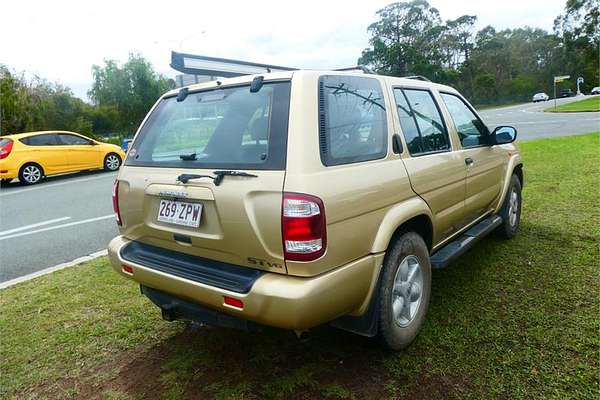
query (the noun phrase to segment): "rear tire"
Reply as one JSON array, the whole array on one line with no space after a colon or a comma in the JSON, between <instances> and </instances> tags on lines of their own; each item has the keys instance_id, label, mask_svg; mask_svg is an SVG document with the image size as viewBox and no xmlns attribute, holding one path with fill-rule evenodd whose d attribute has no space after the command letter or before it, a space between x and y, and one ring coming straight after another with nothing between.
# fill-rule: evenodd
<instances>
[{"instance_id":1,"label":"rear tire","mask_svg":"<svg viewBox=\"0 0 600 400\"><path fill-rule=\"evenodd\" d=\"M107 171L116 171L118 170L120 166L122 161L118 154L114 153L110 153L108 154L107 154L104 160L104 169Z\"/></svg>"},{"instance_id":2,"label":"rear tire","mask_svg":"<svg viewBox=\"0 0 600 400\"><path fill-rule=\"evenodd\" d=\"M39 183L43 177L43 172L42 168L38 165L33 163L29 163L22 166L19 172L19 181L24 184L31 185Z\"/></svg>"},{"instance_id":3,"label":"rear tire","mask_svg":"<svg viewBox=\"0 0 600 400\"><path fill-rule=\"evenodd\" d=\"M379 333L385 346L392 350L400 350L410 345L416 337L424 323L429 303L431 290L431 267L428 248L421 236L413 232L408 232L403 234L390 244L384 262L379 297Z\"/></svg>"},{"instance_id":4,"label":"rear tire","mask_svg":"<svg viewBox=\"0 0 600 400\"><path fill-rule=\"evenodd\" d=\"M522 199L521 194L521 184L519 179L514 173L511 178L504 202L498 214L503 220L501 225L495 231L497 235L505 239L509 239L515 236L518 230L520 224L521 206Z\"/></svg>"}]
</instances>

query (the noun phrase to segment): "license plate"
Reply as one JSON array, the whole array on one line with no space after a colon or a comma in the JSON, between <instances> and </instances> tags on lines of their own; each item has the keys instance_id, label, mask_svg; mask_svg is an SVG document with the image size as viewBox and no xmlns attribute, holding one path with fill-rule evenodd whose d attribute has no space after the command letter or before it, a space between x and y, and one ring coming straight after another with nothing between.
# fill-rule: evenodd
<instances>
[{"instance_id":1,"label":"license plate","mask_svg":"<svg viewBox=\"0 0 600 400\"><path fill-rule=\"evenodd\" d=\"M157 219L158 221L163 222L192 227L197 227L199 226L202 209L202 204L167 200L161 200L160 202Z\"/></svg>"}]
</instances>

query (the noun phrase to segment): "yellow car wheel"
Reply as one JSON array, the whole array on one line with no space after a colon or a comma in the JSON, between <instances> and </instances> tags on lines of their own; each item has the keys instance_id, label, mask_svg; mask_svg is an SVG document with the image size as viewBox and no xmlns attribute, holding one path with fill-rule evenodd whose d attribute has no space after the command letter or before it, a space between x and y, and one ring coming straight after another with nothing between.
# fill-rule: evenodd
<instances>
[{"instance_id":1,"label":"yellow car wheel","mask_svg":"<svg viewBox=\"0 0 600 400\"><path fill-rule=\"evenodd\" d=\"M104 162L104 169L108 171L114 171L118 170L121 164L121 159L119 155L115 153L110 153L105 157Z\"/></svg>"},{"instance_id":2,"label":"yellow car wheel","mask_svg":"<svg viewBox=\"0 0 600 400\"><path fill-rule=\"evenodd\" d=\"M43 177L43 171L41 167L37 164L29 163L22 166L19 172L19 180L24 184L30 185L38 183Z\"/></svg>"}]
</instances>

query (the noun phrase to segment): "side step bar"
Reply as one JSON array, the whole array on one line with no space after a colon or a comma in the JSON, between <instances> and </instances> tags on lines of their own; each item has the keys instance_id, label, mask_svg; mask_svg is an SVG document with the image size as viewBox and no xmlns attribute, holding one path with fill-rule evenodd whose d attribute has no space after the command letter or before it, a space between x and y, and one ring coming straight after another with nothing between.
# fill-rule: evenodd
<instances>
[{"instance_id":1,"label":"side step bar","mask_svg":"<svg viewBox=\"0 0 600 400\"><path fill-rule=\"evenodd\" d=\"M437 269L446 267L455 259L464 253L469 249L480 239L490 233L502 223L502 217L495 215L487 218L476 224L455 240L449 243L432 255L431 260L432 267Z\"/></svg>"}]
</instances>

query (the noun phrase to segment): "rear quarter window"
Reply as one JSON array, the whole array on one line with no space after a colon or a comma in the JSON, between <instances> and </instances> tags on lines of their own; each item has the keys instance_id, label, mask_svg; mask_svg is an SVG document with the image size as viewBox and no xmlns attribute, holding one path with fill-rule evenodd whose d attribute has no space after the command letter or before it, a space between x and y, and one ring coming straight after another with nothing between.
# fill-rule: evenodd
<instances>
[{"instance_id":1,"label":"rear quarter window","mask_svg":"<svg viewBox=\"0 0 600 400\"><path fill-rule=\"evenodd\" d=\"M322 76L319 81L319 132L321 161L324 165L329 166L359 162L383 158L387 153L387 129L386 112L382 89L378 80L365 77L339 76Z\"/></svg>"}]
</instances>

